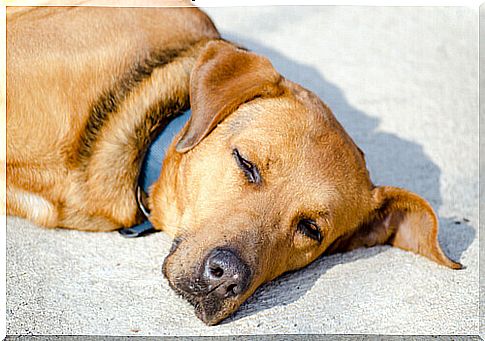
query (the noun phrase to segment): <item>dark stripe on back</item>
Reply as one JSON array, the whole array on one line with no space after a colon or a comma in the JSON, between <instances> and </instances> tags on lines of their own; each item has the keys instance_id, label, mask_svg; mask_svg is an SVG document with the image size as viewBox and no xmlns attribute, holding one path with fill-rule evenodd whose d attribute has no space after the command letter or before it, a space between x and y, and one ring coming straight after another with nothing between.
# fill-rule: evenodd
<instances>
[{"instance_id":1,"label":"dark stripe on back","mask_svg":"<svg viewBox=\"0 0 485 341\"><path fill-rule=\"evenodd\" d=\"M130 140L128 144L131 153L138 156L134 159L135 168L138 172L135 177L134 187L138 184L138 179L144 157L151 143L168 124L171 120L180 115L190 108L189 96L187 95L182 98L178 97L170 98L155 104L147 111L145 119L142 123L135 127L134 134L130 136Z\"/></svg>"},{"instance_id":2,"label":"dark stripe on back","mask_svg":"<svg viewBox=\"0 0 485 341\"><path fill-rule=\"evenodd\" d=\"M155 104L148 110L143 123L137 126L133 136L134 140L132 144L136 150L145 151L151 142L170 121L183 113L190 108L189 98L188 95L183 98L170 98Z\"/></svg>"},{"instance_id":3,"label":"dark stripe on back","mask_svg":"<svg viewBox=\"0 0 485 341\"><path fill-rule=\"evenodd\" d=\"M145 156L150 145L156 137L168 124L172 119L181 114L190 108L190 103L188 94L181 98L180 97L168 98L153 105L146 113L145 119L142 123L135 127L133 135L131 135L126 146L130 149L125 152L135 155L133 162L133 167L131 168L133 181L132 186L134 192L139 183L140 174ZM137 213L139 219L144 219L139 209Z\"/></svg>"},{"instance_id":4,"label":"dark stripe on back","mask_svg":"<svg viewBox=\"0 0 485 341\"><path fill-rule=\"evenodd\" d=\"M152 54L147 58L142 61L137 63L115 84L113 88L104 92L93 105L84 131L80 139L80 143L78 151L78 164L85 169L93 152L95 143L100 132L112 113L116 112L119 106L136 86L151 75L155 69L168 64L175 60L179 55L188 49L186 48L160 51Z\"/></svg>"}]
</instances>

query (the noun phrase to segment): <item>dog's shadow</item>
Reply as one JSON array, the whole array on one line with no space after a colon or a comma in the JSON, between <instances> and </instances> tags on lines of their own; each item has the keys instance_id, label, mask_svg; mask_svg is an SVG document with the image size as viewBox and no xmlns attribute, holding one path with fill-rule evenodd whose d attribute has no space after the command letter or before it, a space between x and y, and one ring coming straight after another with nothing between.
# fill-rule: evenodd
<instances>
[{"instance_id":1,"label":"dog's shadow","mask_svg":"<svg viewBox=\"0 0 485 341\"><path fill-rule=\"evenodd\" d=\"M378 131L379 119L360 110L349 104L343 91L325 79L316 68L298 63L287 58L278 52L243 37L223 33L224 38L237 43L257 53L269 58L277 70L285 77L313 91L329 105L336 117L360 148L364 151L368 168L374 183L402 187L418 193L429 201L436 211L442 204L440 189L440 181L441 171L437 165L426 156L421 146L411 141L405 140L393 134ZM240 308L235 314L222 323L227 323L278 305L286 305L296 301L305 294L326 271L337 265L375 256L389 249L386 245L367 249L360 249L344 254L321 257L302 270L285 274L273 281L260 287ZM440 217L439 241L443 249L453 260L460 261L461 256L474 240L476 231L469 223L468 217Z\"/></svg>"}]
</instances>

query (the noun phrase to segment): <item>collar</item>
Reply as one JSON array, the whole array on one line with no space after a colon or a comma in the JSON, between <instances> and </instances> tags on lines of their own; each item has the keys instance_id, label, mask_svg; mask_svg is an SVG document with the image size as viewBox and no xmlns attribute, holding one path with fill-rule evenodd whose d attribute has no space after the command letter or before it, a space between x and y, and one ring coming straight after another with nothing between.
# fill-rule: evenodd
<instances>
[{"instance_id":1,"label":"collar","mask_svg":"<svg viewBox=\"0 0 485 341\"><path fill-rule=\"evenodd\" d=\"M143 161L138 181L136 192L136 200L141 211L147 219L142 223L129 228L119 230L120 234L126 237L137 237L151 233L156 231L148 220L150 213L145 203L153 183L159 178L166 152L174 139L187 122L191 115L191 110L189 109L181 115L170 121L167 125L153 141L148 148Z\"/></svg>"}]
</instances>

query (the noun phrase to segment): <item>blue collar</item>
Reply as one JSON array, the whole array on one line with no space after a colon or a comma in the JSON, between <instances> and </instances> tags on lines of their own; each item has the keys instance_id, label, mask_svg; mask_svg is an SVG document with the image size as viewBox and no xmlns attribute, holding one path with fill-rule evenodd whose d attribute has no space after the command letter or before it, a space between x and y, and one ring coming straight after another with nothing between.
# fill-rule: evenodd
<instances>
[{"instance_id":1,"label":"blue collar","mask_svg":"<svg viewBox=\"0 0 485 341\"><path fill-rule=\"evenodd\" d=\"M191 115L191 111L190 109L181 115L173 119L169 123L154 140L149 147L146 153L141 170L139 178L139 184L145 193L149 193L150 186L159 178L166 151L171 144L174 138L187 122Z\"/></svg>"},{"instance_id":2,"label":"blue collar","mask_svg":"<svg viewBox=\"0 0 485 341\"><path fill-rule=\"evenodd\" d=\"M150 191L150 187L154 182L158 180L167 149L171 144L173 140L187 122L191 115L191 110L189 109L181 115L170 121L157 137L153 140L146 153L141 169L138 182L137 195L139 196L143 195L143 193L138 193L139 189L148 194ZM150 222L147 220L142 223L132 227L119 230L122 235L126 237L138 237L155 231ZM140 197L136 200L141 201Z\"/></svg>"}]
</instances>

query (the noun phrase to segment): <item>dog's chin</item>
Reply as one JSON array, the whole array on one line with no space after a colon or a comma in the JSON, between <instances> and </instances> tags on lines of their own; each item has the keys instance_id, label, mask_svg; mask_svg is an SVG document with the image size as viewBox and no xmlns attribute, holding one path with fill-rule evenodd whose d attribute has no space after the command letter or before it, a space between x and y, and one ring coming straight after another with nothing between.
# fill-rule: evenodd
<instances>
[{"instance_id":1,"label":"dog's chin","mask_svg":"<svg viewBox=\"0 0 485 341\"><path fill-rule=\"evenodd\" d=\"M184 279L184 276L180 276L169 270L169 267L167 263L167 257L164 262L162 271L170 286L175 292L194 306L196 316L208 325L213 325L217 324L232 314L239 307L241 303L236 297L232 298L227 298L222 300L212 293L203 283L191 281L190 279Z\"/></svg>"},{"instance_id":2,"label":"dog's chin","mask_svg":"<svg viewBox=\"0 0 485 341\"><path fill-rule=\"evenodd\" d=\"M230 316L236 311L240 304L234 300L221 302L215 301L210 298L211 297L207 297L199 301L199 303L195 305L195 312L196 316L200 319L206 324L210 326L215 325Z\"/></svg>"},{"instance_id":3,"label":"dog's chin","mask_svg":"<svg viewBox=\"0 0 485 341\"><path fill-rule=\"evenodd\" d=\"M206 324L210 326L215 325L231 315L240 305L237 299L227 299L221 300L210 292L207 294L201 293L196 295L188 292L181 288L184 286L175 284L166 275L170 286L176 293L189 302L195 309L196 316Z\"/></svg>"}]
</instances>

